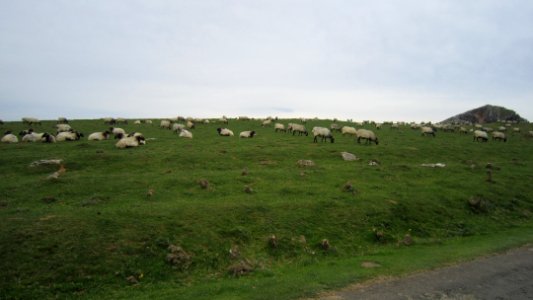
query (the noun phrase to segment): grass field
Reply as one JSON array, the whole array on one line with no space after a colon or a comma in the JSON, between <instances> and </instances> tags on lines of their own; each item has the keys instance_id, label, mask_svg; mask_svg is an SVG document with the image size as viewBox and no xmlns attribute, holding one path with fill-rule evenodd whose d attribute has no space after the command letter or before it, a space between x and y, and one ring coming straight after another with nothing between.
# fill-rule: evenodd
<instances>
[{"instance_id":1,"label":"grass field","mask_svg":"<svg viewBox=\"0 0 533 300\"><path fill-rule=\"evenodd\" d=\"M521 134L508 133L508 142L473 143L471 134L437 132L437 137L424 137L408 127L374 129L380 140L379 145L357 144L352 137L335 134L335 143L313 143L311 136L293 136L287 133L275 133L272 127L262 128L259 120L245 121L230 120L228 127L237 134L243 130L256 130L259 134L251 139L217 136L217 123L197 125L192 140L178 138L176 134L153 125L119 125L127 131L141 131L148 140L145 146L122 150L116 149L114 140L91 142L85 140L49 144L0 144L0 270L0 298L54 298L239 299L294 299L375 276L400 274L465 259L533 241L533 139ZM58 166L29 167L30 163L41 159L63 159L67 171L56 180L46 179ZM108 128L99 120L73 120L70 126L87 134ZM18 122L6 122L1 129L17 132L28 127ZM314 125L329 126L332 120L312 120L305 125L310 130ZM55 122L46 121L34 130L51 132ZM360 263L366 260L377 262L381 267L370 269L361 268ZM343 161L341 151L353 152L360 160ZM316 166L300 167L296 162L301 159L313 160ZM421 167L421 163L446 163L444 168ZM492 165L492 181L487 181L487 163ZM521 124L522 133L532 129L530 124ZM331 246L326 250L320 244L326 238ZM199 180L207 180L208 188L201 188ZM404 243L406 234L412 237L412 243ZM379 165L368 165L371 160L378 161ZM470 204L476 198L478 206Z\"/></svg>"}]
</instances>

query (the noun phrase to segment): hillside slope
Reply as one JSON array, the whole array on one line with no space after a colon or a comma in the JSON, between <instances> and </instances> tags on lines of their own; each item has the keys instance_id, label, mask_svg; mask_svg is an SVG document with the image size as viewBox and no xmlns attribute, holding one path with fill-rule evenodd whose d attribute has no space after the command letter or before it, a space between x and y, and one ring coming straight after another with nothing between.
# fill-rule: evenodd
<instances>
[{"instance_id":1,"label":"hillside slope","mask_svg":"<svg viewBox=\"0 0 533 300\"><path fill-rule=\"evenodd\" d=\"M463 123L467 122L484 124L482 123L489 123L501 121L506 121L527 122L527 120L523 118L518 114L514 111L501 106L485 105L457 115L449 118L440 123Z\"/></svg>"}]
</instances>

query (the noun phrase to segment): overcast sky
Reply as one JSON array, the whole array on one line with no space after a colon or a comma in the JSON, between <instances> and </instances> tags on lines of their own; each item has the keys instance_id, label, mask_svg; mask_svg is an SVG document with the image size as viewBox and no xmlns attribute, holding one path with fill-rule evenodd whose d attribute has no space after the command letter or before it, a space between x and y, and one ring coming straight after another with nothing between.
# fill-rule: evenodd
<instances>
[{"instance_id":1,"label":"overcast sky","mask_svg":"<svg viewBox=\"0 0 533 300\"><path fill-rule=\"evenodd\" d=\"M69 118L132 117L162 117L181 116L204 117L236 116L323 117L360 120L440 121L453 115L487 104L500 105L514 110L523 117L533 121L533 0L457 0L347 1L234 0L142 1L122 0L57 0L0 0L0 119L17 120L24 116L52 119L62 116Z\"/></svg>"}]
</instances>

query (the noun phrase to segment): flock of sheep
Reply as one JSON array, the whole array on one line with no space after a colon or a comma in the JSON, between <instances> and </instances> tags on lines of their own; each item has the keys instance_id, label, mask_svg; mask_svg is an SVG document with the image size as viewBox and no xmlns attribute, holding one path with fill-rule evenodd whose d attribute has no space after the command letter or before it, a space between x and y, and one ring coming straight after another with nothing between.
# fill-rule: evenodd
<instances>
[{"instance_id":1,"label":"flock of sheep","mask_svg":"<svg viewBox=\"0 0 533 300\"><path fill-rule=\"evenodd\" d=\"M506 123L496 130L477 124L468 124L473 126L467 130L465 126L447 124L441 125L409 123L386 123L364 122L372 125L379 131L383 125L390 125L390 129L398 129L400 125L409 127L420 131L422 136L431 136L435 137L437 130L458 132L465 134L472 132L474 141L489 141L489 132L494 140L507 141L506 131L513 123ZM85 135L69 126L67 118L59 117L55 126L56 135L45 132L37 133L32 128L19 132L22 142L44 142L49 143L80 140ZM333 122L329 128L315 126L311 131L314 137L313 142L317 143L319 139L323 142L328 140L333 144L335 140L333 133L338 132L344 135L354 136L359 144L363 139L366 144L374 143L378 146L379 140L374 131L362 128L358 129L351 126L341 126ZM115 144L117 148L129 148L144 145L147 141L141 132L134 132L127 134L124 129L117 127L109 127L109 129L101 132L92 132L87 139L91 141L107 140L112 136L118 140ZM190 130L195 128L197 123L210 123L208 119L177 118L173 120L165 119L161 121L159 127L177 132L179 137L192 139L193 135ZM261 126L270 127L274 123L274 132L289 132L289 133L308 136L309 134L305 126L307 120L301 118L300 123L288 123L287 126L270 117L261 121ZM1 139L2 143L19 143L19 138L10 131L6 131ZM104 123L108 125L127 124L128 120L121 118L103 118ZM233 130L220 126L217 130L218 135L230 137L234 135ZM40 119L32 118L22 118L22 122L28 126L41 125ZM239 133L239 138L252 138L258 133L253 130L246 130ZM152 124L152 120L135 120L133 124ZM217 121L224 124L228 124L228 120L225 116ZM520 132L520 127L514 127L513 132ZM239 117L238 120L251 120L246 117ZM528 136L533 137L533 131L529 131ZM352 122L361 127L363 123ZM4 123L0 119L0 124Z\"/></svg>"}]
</instances>

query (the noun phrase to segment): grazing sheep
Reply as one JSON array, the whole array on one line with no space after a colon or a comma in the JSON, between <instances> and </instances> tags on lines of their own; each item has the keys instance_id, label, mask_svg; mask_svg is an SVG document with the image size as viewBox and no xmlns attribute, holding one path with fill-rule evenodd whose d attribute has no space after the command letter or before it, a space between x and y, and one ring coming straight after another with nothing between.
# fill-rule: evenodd
<instances>
[{"instance_id":1,"label":"grazing sheep","mask_svg":"<svg viewBox=\"0 0 533 300\"><path fill-rule=\"evenodd\" d=\"M79 140L82 136L83 138L83 134L76 131L72 131L70 132L61 132L56 136L56 140L59 141L74 141Z\"/></svg>"},{"instance_id":2,"label":"grazing sheep","mask_svg":"<svg viewBox=\"0 0 533 300\"><path fill-rule=\"evenodd\" d=\"M423 126L425 127L421 127L421 134L422 136L427 135L433 135L431 136L435 137L435 132L433 128L428 126Z\"/></svg>"},{"instance_id":3,"label":"grazing sheep","mask_svg":"<svg viewBox=\"0 0 533 300\"><path fill-rule=\"evenodd\" d=\"M195 127L195 123L189 120L188 120L186 124L186 127L190 129L194 129Z\"/></svg>"},{"instance_id":4,"label":"grazing sheep","mask_svg":"<svg viewBox=\"0 0 533 300\"><path fill-rule=\"evenodd\" d=\"M160 125L161 128L170 129L171 129L171 121L169 120L161 120Z\"/></svg>"},{"instance_id":5,"label":"grazing sheep","mask_svg":"<svg viewBox=\"0 0 533 300\"><path fill-rule=\"evenodd\" d=\"M507 140L505 133L499 131L495 131L493 132L492 133L492 139L494 140L498 140L506 142Z\"/></svg>"},{"instance_id":6,"label":"grazing sheep","mask_svg":"<svg viewBox=\"0 0 533 300\"><path fill-rule=\"evenodd\" d=\"M376 135L370 130L364 129L361 129L357 130L357 141L359 144L361 139L365 139L366 140L366 144L370 144L368 143L373 142L377 145L378 145L378 139Z\"/></svg>"},{"instance_id":7,"label":"grazing sheep","mask_svg":"<svg viewBox=\"0 0 533 300\"><path fill-rule=\"evenodd\" d=\"M18 143L18 137L10 132L12 131L6 131L1 139L1 142L4 143Z\"/></svg>"},{"instance_id":8,"label":"grazing sheep","mask_svg":"<svg viewBox=\"0 0 533 300\"><path fill-rule=\"evenodd\" d=\"M269 126L271 125L272 121L271 119L267 119L263 121L261 125L262 126L264 127Z\"/></svg>"},{"instance_id":9,"label":"grazing sheep","mask_svg":"<svg viewBox=\"0 0 533 300\"><path fill-rule=\"evenodd\" d=\"M275 123L274 129L275 127L275 132L281 131L286 132L287 130L284 125L284 124L279 123Z\"/></svg>"},{"instance_id":10,"label":"grazing sheep","mask_svg":"<svg viewBox=\"0 0 533 300\"><path fill-rule=\"evenodd\" d=\"M22 123L25 124L32 125L36 124L41 125L41 123L39 119L30 117L23 117L22 119Z\"/></svg>"},{"instance_id":11,"label":"grazing sheep","mask_svg":"<svg viewBox=\"0 0 533 300\"><path fill-rule=\"evenodd\" d=\"M220 136L234 136L234 133L230 130L226 128L217 128L217 131Z\"/></svg>"},{"instance_id":12,"label":"grazing sheep","mask_svg":"<svg viewBox=\"0 0 533 300\"><path fill-rule=\"evenodd\" d=\"M177 133L181 131L183 128L184 130L186 126L182 124L178 123L173 123L172 126L172 131Z\"/></svg>"},{"instance_id":13,"label":"grazing sheep","mask_svg":"<svg viewBox=\"0 0 533 300\"><path fill-rule=\"evenodd\" d=\"M117 118L116 120L115 118L115 123L118 124L128 124L128 123L127 119L123 118Z\"/></svg>"},{"instance_id":14,"label":"grazing sheep","mask_svg":"<svg viewBox=\"0 0 533 300\"><path fill-rule=\"evenodd\" d=\"M141 120L135 120L133 123L133 124L138 125L142 124Z\"/></svg>"},{"instance_id":15,"label":"grazing sheep","mask_svg":"<svg viewBox=\"0 0 533 300\"><path fill-rule=\"evenodd\" d=\"M467 134L468 132L468 130L464 127L460 127L459 132L463 134Z\"/></svg>"},{"instance_id":16,"label":"grazing sheep","mask_svg":"<svg viewBox=\"0 0 533 300\"><path fill-rule=\"evenodd\" d=\"M356 130L354 127L347 126L343 126L341 129L341 132L343 136L347 134L350 135L357 135L357 131Z\"/></svg>"},{"instance_id":17,"label":"grazing sheep","mask_svg":"<svg viewBox=\"0 0 533 300\"><path fill-rule=\"evenodd\" d=\"M488 140L488 136L487 132L480 130L475 130L474 133L474 141L479 141L480 139L484 142L487 142Z\"/></svg>"},{"instance_id":18,"label":"grazing sheep","mask_svg":"<svg viewBox=\"0 0 533 300\"><path fill-rule=\"evenodd\" d=\"M220 122L224 124L228 124L228 118L227 120L226 116L224 116L220 119L219 120Z\"/></svg>"},{"instance_id":19,"label":"grazing sheep","mask_svg":"<svg viewBox=\"0 0 533 300\"><path fill-rule=\"evenodd\" d=\"M533 131L528 131L528 133L529 137L533 137Z\"/></svg>"},{"instance_id":20,"label":"grazing sheep","mask_svg":"<svg viewBox=\"0 0 533 300\"><path fill-rule=\"evenodd\" d=\"M67 124L68 122L67 118L63 117L58 117L58 119L57 123L60 124Z\"/></svg>"},{"instance_id":21,"label":"grazing sheep","mask_svg":"<svg viewBox=\"0 0 533 300\"><path fill-rule=\"evenodd\" d=\"M331 131L336 131L340 132L341 130L341 129L340 125L339 125L335 123L331 124L330 127Z\"/></svg>"},{"instance_id":22,"label":"grazing sheep","mask_svg":"<svg viewBox=\"0 0 533 300\"><path fill-rule=\"evenodd\" d=\"M242 138L251 138L255 136L256 132L254 131L244 131L240 133L239 137Z\"/></svg>"},{"instance_id":23,"label":"grazing sheep","mask_svg":"<svg viewBox=\"0 0 533 300\"><path fill-rule=\"evenodd\" d=\"M514 128L513 129L513 133L520 133L520 128L516 127Z\"/></svg>"},{"instance_id":24,"label":"grazing sheep","mask_svg":"<svg viewBox=\"0 0 533 300\"><path fill-rule=\"evenodd\" d=\"M189 138L191 139L193 138L193 134L189 131L185 129L181 129L179 135L179 137Z\"/></svg>"},{"instance_id":25,"label":"grazing sheep","mask_svg":"<svg viewBox=\"0 0 533 300\"><path fill-rule=\"evenodd\" d=\"M498 131L502 132L507 131L507 128L504 126L500 126L499 128L498 126Z\"/></svg>"},{"instance_id":26,"label":"grazing sheep","mask_svg":"<svg viewBox=\"0 0 533 300\"><path fill-rule=\"evenodd\" d=\"M25 142L35 142L54 143L56 141L54 136L49 134L50 133L36 133L32 131L32 132L26 134L22 137L22 141Z\"/></svg>"},{"instance_id":27,"label":"grazing sheep","mask_svg":"<svg viewBox=\"0 0 533 300\"><path fill-rule=\"evenodd\" d=\"M132 136L130 137L123 137L117 142L115 146L120 149L135 147L145 144L145 140L143 136Z\"/></svg>"},{"instance_id":28,"label":"grazing sheep","mask_svg":"<svg viewBox=\"0 0 533 300\"><path fill-rule=\"evenodd\" d=\"M320 136L323 143L326 139L330 139L330 143L334 143L334 137L333 137L331 132L330 129L323 127L314 127L312 130L312 132L314 136L313 142L316 143L317 143L317 138Z\"/></svg>"},{"instance_id":29,"label":"grazing sheep","mask_svg":"<svg viewBox=\"0 0 533 300\"><path fill-rule=\"evenodd\" d=\"M88 140L93 140L97 141L109 139L108 138L110 134L110 132L109 131L105 131L103 132L96 132L92 133L88 136Z\"/></svg>"},{"instance_id":30,"label":"grazing sheep","mask_svg":"<svg viewBox=\"0 0 533 300\"><path fill-rule=\"evenodd\" d=\"M116 123L116 120L114 118L110 117L105 117L102 119L104 122L104 124L112 125Z\"/></svg>"},{"instance_id":31,"label":"grazing sheep","mask_svg":"<svg viewBox=\"0 0 533 300\"><path fill-rule=\"evenodd\" d=\"M71 131L72 129L70 125L68 124L58 124L57 123L56 128L57 133Z\"/></svg>"},{"instance_id":32,"label":"grazing sheep","mask_svg":"<svg viewBox=\"0 0 533 300\"><path fill-rule=\"evenodd\" d=\"M305 126L301 124L297 124L291 123L288 125L290 126L289 131L292 131L293 137L297 132L299 136L303 134L304 134L307 136L308 136L308 132L305 127Z\"/></svg>"},{"instance_id":33,"label":"grazing sheep","mask_svg":"<svg viewBox=\"0 0 533 300\"><path fill-rule=\"evenodd\" d=\"M119 135L120 134L124 136L126 135L126 133L124 129L116 127L110 127L109 130L115 137L115 139L120 138Z\"/></svg>"},{"instance_id":34,"label":"grazing sheep","mask_svg":"<svg viewBox=\"0 0 533 300\"><path fill-rule=\"evenodd\" d=\"M152 124L153 123L152 120L148 119L143 121L145 122L143 123L148 124Z\"/></svg>"}]
</instances>

